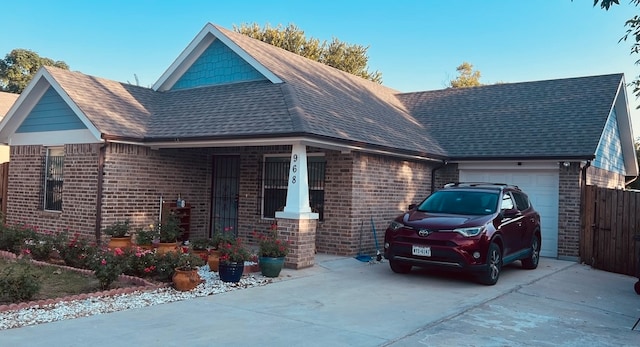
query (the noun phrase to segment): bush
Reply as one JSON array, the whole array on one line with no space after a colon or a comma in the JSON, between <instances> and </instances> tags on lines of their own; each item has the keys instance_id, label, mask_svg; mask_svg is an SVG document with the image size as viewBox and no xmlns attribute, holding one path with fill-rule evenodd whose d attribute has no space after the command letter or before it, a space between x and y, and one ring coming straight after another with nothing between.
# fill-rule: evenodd
<instances>
[{"instance_id":1,"label":"bush","mask_svg":"<svg viewBox=\"0 0 640 347\"><path fill-rule=\"evenodd\" d=\"M25 240L35 238L36 232L30 227L23 223L9 225L2 223L0 226L0 250L3 250L11 252L17 255L21 253Z\"/></svg>"},{"instance_id":2,"label":"bush","mask_svg":"<svg viewBox=\"0 0 640 347\"><path fill-rule=\"evenodd\" d=\"M21 260L8 267L0 273L0 298L5 298L12 302L18 302L31 300L40 290L40 284L39 280L31 271L31 265L24 260Z\"/></svg>"},{"instance_id":3,"label":"bush","mask_svg":"<svg viewBox=\"0 0 640 347\"><path fill-rule=\"evenodd\" d=\"M123 273L125 254L119 247L112 250L104 248L98 250L89 261L90 269L94 271L94 274L100 282L101 289L105 290L109 288L112 283Z\"/></svg>"},{"instance_id":4,"label":"bush","mask_svg":"<svg viewBox=\"0 0 640 347\"><path fill-rule=\"evenodd\" d=\"M44 261L48 260L54 248L55 242L55 236L47 233L48 234L35 234L33 238L25 240L24 243L25 250L28 250L29 255L36 260Z\"/></svg>"},{"instance_id":5,"label":"bush","mask_svg":"<svg viewBox=\"0 0 640 347\"><path fill-rule=\"evenodd\" d=\"M127 220L123 221L124 222L118 221L113 224L108 226L104 229L104 233L112 237L120 238L125 237L127 236L130 230L130 222L127 218Z\"/></svg>"},{"instance_id":6,"label":"bush","mask_svg":"<svg viewBox=\"0 0 640 347\"><path fill-rule=\"evenodd\" d=\"M156 276L157 280L165 282L170 282L175 271L175 269L178 265L180 261L181 253L177 252L168 252L161 255L157 255L156 260Z\"/></svg>"},{"instance_id":7,"label":"bush","mask_svg":"<svg viewBox=\"0 0 640 347\"><path fill-rule=\"evenodd\" d=\"M123 272L128 275L140 277L149 277L156 274L156 253L152 250L146 250L135 246L125 250L124 258L124 267Z\"/></svg>"},{"instance_id":8,"label":"bush","mask_svg":"<svg viewBox=\"0 0 640 347\"><path fill-rule=\"evenodd\" d=\"M64 261L66 265L73 267L85 269L90 269L90 262L96 251L96 247L95 243L89 243L86 239L81 237L78 233L75 233L73 237L70 238L68 232L65 232L60 234L58 238L56 238L56 243L55 247Z\"/></svg>"}]
</instances>

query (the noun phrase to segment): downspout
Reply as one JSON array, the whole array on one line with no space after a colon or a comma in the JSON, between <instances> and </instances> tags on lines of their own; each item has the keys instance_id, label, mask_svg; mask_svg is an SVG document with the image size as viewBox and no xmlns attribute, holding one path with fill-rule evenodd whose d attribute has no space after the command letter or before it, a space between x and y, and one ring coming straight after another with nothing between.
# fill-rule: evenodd
<instances>
[{"instance_id":1,"label":"downspout","mask_svg":"<svg viewBox=\"0 0 640 347\"><path fill-rule=\"evenodd\" d=\"M582 185L583 189L586 189L587 177L587 169L591 166L591 162L592 161L588 160L585 165L581 168L581 175Z\"/></svg>"},{"instance_id":2,"label":"downspout","mask_svg":"<svg viewBox=\"0 0 640 347\"><path fill-rule=\"evenodd\" d=\"M625 188L634 182L640 177L638 176L636 176L630 180L625 182Z\"/></svg>"},{"instance_id":3,"label":"downspout","mask_svg":"<svg viewBox=\"0 0 640 347\"><path fill-rule=\"evenodd\" d=\"M435 174L437 170L441 169L447 165L448 165L448 161L447 160L443 160L441 164L438 166L432 169L431 174L431 193L433 193L435 189Z\"/></svg>"},{"instance_id":4,"label":"downspout","mask_svg":"<svg viewBox=\"0 0 640 347\"><path fill-rule=\"evenodd\" d=\"M101 242L101 230L102 208L103 186L104 169L104 165L106 154L106 149L109 143L105 140L104 144L100 148L98 160L98 169L96 203L96 212L95 233L96 241L99 246Z\"/></svg>"}]
</instances>

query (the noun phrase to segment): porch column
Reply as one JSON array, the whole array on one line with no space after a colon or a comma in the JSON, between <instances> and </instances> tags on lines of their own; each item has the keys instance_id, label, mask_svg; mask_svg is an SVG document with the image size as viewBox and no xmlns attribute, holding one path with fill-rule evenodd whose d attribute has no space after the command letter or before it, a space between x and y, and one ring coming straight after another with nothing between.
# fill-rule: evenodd
<instances>
[{"instance_id":1,"label":"porch column","mask_svg":"<svg viewBox=\"0 0 640 347\"><path fill-rule=\"evenodd\" d=\"M286 259L285 266L297 269L313 266L315 257L315 239L318 214L312 212L309 203L309 190L308 183L306 146L300 143L295 143L292 148L286 204L283 210L276 212L275 216L278 222L278 228L281 235L291 242L291 250Z\"/></svg>"}]
</instances>

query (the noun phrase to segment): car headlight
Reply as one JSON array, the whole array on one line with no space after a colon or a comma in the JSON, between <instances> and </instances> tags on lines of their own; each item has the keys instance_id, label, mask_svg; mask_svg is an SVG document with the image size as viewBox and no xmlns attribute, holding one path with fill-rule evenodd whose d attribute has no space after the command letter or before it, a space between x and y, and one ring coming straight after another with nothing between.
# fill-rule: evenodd
<instances>
[{"instance_id":1,"label":"car headlight","mask_svg":"<svg viewBox=\"0 0 640 347\"><path fill-rule=\"evenodd\" d=\"M396 221L392 221L389 226L389 230L390 229L395 232L396 231L404 227L404 224L400 223Z\"/></svg>"},{"instance_id":2,"label":"car headlight","mask_svg":"<svg viewBox=\"0 0 640 347\"><path fill-rule=\"evenodd\" d=\"M479 226L481 227L476 227L462 228L454 229L454 232L456 232L466 237L471 237L476 236L483 232L485 230L485 226Z\"/></svg>"}]
</instances>

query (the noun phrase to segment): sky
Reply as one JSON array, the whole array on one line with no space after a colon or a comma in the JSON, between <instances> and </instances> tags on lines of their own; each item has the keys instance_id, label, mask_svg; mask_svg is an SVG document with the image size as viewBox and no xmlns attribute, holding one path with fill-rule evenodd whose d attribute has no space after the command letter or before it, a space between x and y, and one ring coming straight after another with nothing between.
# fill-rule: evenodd
<instances>
[{"instance_id":1,"label":"sky","mask_svg":"<svg viewBox=\"0 0 640 347\"><path fill-rule=\"evenodd\" d=\"M628 83L640 75L639 54L630 55L631 41L617 42L626 32L625 21L640 13L640 9L623 0L608 11L593 6L593 0L330 0L244 0L240 1L192 0L105 0L99 1L73 0L29 0L4 3L0 36L0 57L17 48L29 49L44 57L66 62L71 70L118 81L152 86L204 26L208 22L231 29L244 23L268 24L272 26L295 24L308 36L328 41L335 37L344 42L368 46L369 70L381 72L384 85L403 92L443 89L457 75L456 66L469 61L481 74L481 82L487 84L531 81L619 73L624 73ZM638 102L629 87L627 93L635 137L640 137L640 110L636 110Z\"/></svg>"}]
</instances>

